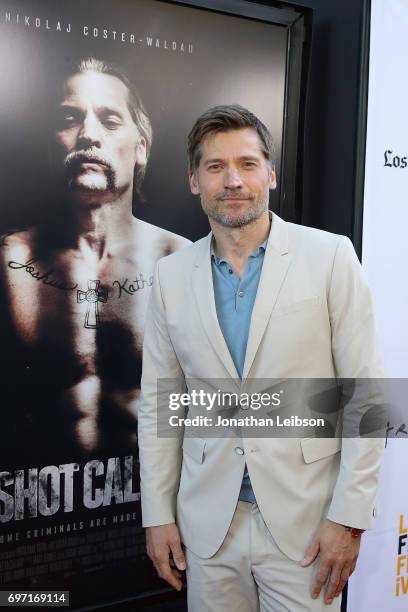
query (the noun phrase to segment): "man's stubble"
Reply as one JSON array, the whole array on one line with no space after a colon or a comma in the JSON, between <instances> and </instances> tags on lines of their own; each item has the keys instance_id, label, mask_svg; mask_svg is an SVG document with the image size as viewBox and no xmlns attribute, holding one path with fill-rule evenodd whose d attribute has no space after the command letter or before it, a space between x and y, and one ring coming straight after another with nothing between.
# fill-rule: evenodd
<instances>
[{"instance_id":1,"label":"man's stubble","mask_svg":"<svg viewBox=\"0 0 408 612\"><path fill-rule=\"evenodd\" d=\"M242 193L238 191L230 190L226 190L217 194L211 199L207 198L201 194L201 203L203 210L210 218L224 227L233 228L239 228L251 224L260 218L268 210L269 200L269 189L261 196L256 197L256 194L250 192L246 193ZM222 201L227 198L235 198L233 197L246 200L250 203L244 212L238 215L229 213L223 209Z\"/></svg>"}]
</instances>

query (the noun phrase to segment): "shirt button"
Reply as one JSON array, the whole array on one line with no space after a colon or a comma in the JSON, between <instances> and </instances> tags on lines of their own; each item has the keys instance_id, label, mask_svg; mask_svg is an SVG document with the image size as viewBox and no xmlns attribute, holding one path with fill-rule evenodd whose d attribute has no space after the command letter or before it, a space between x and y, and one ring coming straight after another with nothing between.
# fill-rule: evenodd
<instances>
[{"instance_id":1,"label":"shirt button","mask_svg":"<svg viewBox=\"0 0 408 612\"><path fill-rule=\"evenodd\" d=\"M244 453L244 449L240 447L235 447L235 452L239 455L243 455Z\"/></svg>"},{"instance_id":2,"label":"shirt button","mask_svg":"<svg viewBox=\"0 0 408 612\"><path fill-rule=\"evenodd\" d=\"M244 291L240 291L238 294L240 298L241 296L241 298L244 297L245 292Z\"/></svg>"},{"instance_id":3,"label":"shirt button","mask_svg":"<svg viewBox=\"0 0 408 612\"><path fill-rule=\"evenodd\" d=\"M228 269L229 274L232 274L233 272L233 270L232 269Z\"/></svg>"}]
</instances>

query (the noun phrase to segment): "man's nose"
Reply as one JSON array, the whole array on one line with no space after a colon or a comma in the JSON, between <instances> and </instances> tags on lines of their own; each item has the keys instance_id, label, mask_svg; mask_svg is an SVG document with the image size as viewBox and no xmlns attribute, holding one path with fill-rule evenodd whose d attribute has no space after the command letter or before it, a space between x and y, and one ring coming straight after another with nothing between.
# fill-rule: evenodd
<instances>
[{"instance_id":1,"label":"man's nose","mask_svg":"<svg viewBox=\"0 0 408 612\"><path fill-rule=\"evenodd\" d=\"M77 144L79 148L84 148L92 146L99 148L101 147L101 125L96 116L90 113L85 116L83 120L82 125L78 134L78 139Z\"/></svg>"},{"instance_id":2,"label":"man's nose","mask_svg":"<svg viewBox=\"0 0 408 612\"><path fill-rule=\"evenodd\" d=\"M239 172L236 168L226 168L224 175L224 187L228 189L236 189L242 187L243 182Z\"/></svg>"}]
</instances>

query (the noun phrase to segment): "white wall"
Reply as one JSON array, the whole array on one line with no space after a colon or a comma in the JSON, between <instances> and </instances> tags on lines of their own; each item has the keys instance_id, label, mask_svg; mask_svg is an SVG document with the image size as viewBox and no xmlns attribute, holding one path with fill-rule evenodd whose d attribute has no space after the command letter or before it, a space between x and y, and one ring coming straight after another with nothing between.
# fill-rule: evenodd
<instances>
[{"instance_id":1,"label":"white wall","mask_svg":"<svg viewBox=\"0 0 408 612\"><path fill-rule=\"evenodd\" d=\"M373 295L379 334L384 356L386 376L390 378L408 378L408 0L372 0L368 117L363 237L363 266ZM395 439L388 442L382 469L379 496L380 513L374 529L364 534L358 567L349 585L348 612L388 611L408 611L408 555L401 572L407 594L396 595L399 524L402 514L405 528L408 523L408 440ZM408 431L408 400L403 410ZM403 552L408 553L408 539Z\"/></svg>"}]
</instances>

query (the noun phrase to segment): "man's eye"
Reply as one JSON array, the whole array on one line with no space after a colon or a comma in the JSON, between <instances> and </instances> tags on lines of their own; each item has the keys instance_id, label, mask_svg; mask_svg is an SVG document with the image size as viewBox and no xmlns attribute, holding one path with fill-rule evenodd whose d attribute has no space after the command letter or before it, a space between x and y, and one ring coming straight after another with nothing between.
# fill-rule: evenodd
<instances>
[{"instance_id":1,"label":"man's eye","mask_svg":"<svg viewBox=\"0 0 408 612\"><path fill-rule=\"evenodd\" d=\"M105 118L103 122L106 128L112 130L118 129L117 128L121 125L120 121L114 118Z\"/></svg>"},{"instance_id":2,"label":"man's eye","mask_svg":"<svg viewBox=\"0 0 408 612\"><path fill-rule=\"evenodd\" d=\"M78 120L74 115L70 114L71 115L63 115L61 118L61 124L64 125L71 125L77 122L78 122Z\"/></svg>"},{"instance_id":3,"label":"man's eye","mask_svg":"<svg viewBox=\"0 0 408 612\"><path fill-rule=\"evenodd\" d=\"M221 165L219 164L212 164L207 168L210 170L219 170L221 167Z\"/></svg>"},{"instance_id":4,"label":"man's eye","mask_svg":"<svg viewBox=\"0 0 408 612\"><path fill-rule=\"evenodd\" d=\"M245 168L252 168L256 166L256 163L255 162L247 161L249 162L244 162L244 164L243 164Z\"/></svg>"},{"instance_id":5,"label":"man's eye","mask_svg":"<svg viewBox=\"0 0 408 612\"><path fill-rule=\"evenodd\" d=\"M79 118L73 113L61 113L56 115L55 122L56 128L59 130L65 130L70 128L74 126L79 123Z\"/></svg>"}]
</instances>

